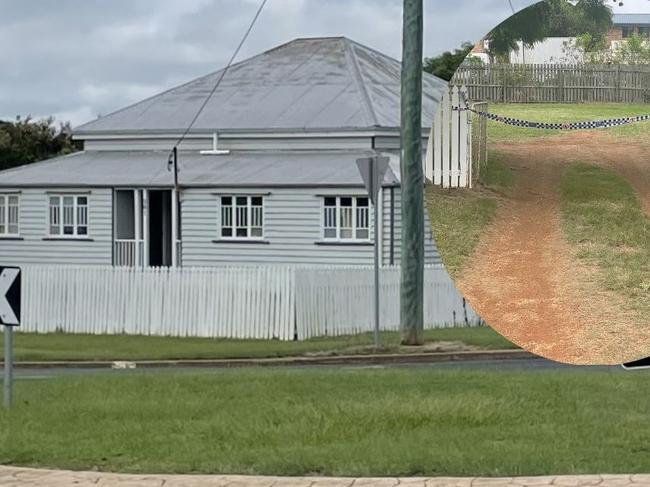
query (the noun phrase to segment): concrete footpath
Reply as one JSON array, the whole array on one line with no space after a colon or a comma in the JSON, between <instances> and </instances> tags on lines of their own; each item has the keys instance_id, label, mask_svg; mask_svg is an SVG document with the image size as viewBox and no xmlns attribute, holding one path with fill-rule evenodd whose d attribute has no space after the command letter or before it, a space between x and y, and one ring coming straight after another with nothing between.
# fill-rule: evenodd
<instances>
[{"instance_id":1,"label":"concrete footpath","mask_svg":"<svg viewBox=\"0 0 650 487\"><path fill-rule=\"evenodd\" d=\"M558 476L503 478L356 478L325 478L319 477L293 478L244 476L204 476L107 474L96 472L76 472L0 467L0 486L5 487L160 487L342 487L394 487L398 486L413 487L495 487L499 486L534 487L552 486L573 487L593 486L604 487L631 487L650 486L650 475L600 475L578 476Z\"/></svg>"}]
</instances>

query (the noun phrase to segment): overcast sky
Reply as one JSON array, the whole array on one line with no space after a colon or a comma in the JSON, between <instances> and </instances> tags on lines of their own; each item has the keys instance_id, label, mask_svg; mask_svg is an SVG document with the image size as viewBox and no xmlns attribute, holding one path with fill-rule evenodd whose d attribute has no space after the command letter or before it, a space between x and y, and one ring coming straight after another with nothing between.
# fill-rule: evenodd
<instances>
[{"instance_id":1,"label":"overcast sky","mask_svg":"<svg viewBox=\"0 0 650 487\"><path fill-rule=\"evenodd\" d=\"M259 4L259 0L62 0L55 1L17 0L0 0L0 119L13 119L17 114L38 117L51 115L76 125L222 67L230 57ZM297 37L344 35L399 59L401 45L401 0L269 0L238 61ZM425 0L425 56L432 56L457 47L465 40L476 41L512 13L507 0ZM647 10L648 0L626 0L626 8L636 12L640 5ZM537 0L511 0L516 10L533 4Z\"/></svg>"}]
</instances>

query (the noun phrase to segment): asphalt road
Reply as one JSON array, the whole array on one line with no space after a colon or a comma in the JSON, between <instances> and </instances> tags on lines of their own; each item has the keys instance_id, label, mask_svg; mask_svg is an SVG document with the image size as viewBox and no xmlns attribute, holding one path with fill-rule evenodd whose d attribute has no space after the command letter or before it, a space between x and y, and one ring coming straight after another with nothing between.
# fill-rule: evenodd
<instances>
[{"instance_id":1,"label":"asphalt road","mask_svg":"<svg viewBox=\"0 0 650 487\"><path fill-rule=\"evenodd\" d=\"M572 366L561 364L543 359L533 359L469 361L461 362L400 364L390 365L322 365L298 366L291 367L292 370L299 369L305 370L358 369L412 368L439 370L474 370L497 371L523 371L532 372L554 370L559 372L566 371L579 371L587 373L597 371L607 371L625 373L646 373L650 374L650 370L638 371L625 371L621 366ZM50 379L58 377L67 376L110 375L175 373L183 373L192 374L196 373L225 374L242 368L171 367L147 368L120 370L115 370L108 368L53 368L31 369L14 369L14 376L16 380L27 380ZM264 369L287 370L287 367L264 367ZM250 369L254 367L246 367Z\"/></svg>"}]
</instances>

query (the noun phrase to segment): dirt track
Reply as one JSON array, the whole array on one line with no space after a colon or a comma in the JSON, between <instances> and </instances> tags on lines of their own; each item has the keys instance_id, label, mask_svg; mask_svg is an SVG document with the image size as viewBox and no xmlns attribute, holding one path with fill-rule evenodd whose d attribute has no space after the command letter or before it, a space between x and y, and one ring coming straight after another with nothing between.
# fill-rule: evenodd
<instances>
[{"instance_id":1,"label":"dirt track","mask_svg":"<svg viewBox=\"0 0 650 487\"><path fill-rule=\"evenodd\" d=\"M627 178L637 191L646 210L650 215L650 146L633 146L616 140L601 132L583 132L552 138L537 139L523 143L499 144L491 147L501 153L514 174L513 194L499 206L495 221L483 235L474 255L461 274L458 285L469 301L490 325L512 341L535 353L558 361L583 364L621 363L650 355L650 323L644 322L627 307L622 297L598 288L596 269L589 268L577 260L560 227L559 186L563 167L575 161L599 164L616 170Z\"/></svg>"}]
</instances>

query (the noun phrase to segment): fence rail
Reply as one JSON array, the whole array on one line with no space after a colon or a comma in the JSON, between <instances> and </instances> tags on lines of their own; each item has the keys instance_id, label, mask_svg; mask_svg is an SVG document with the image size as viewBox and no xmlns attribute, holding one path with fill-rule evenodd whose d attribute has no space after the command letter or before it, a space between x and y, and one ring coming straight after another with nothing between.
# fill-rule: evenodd
<instances>
[{"instance_id":1,"label":"fence rail","mask_svg":"<svg viewBox=\"0 0 650 487\"><path fill-rule=\"evenodd\" d=\"M71 333L260 339L301 340L319 336L333 336L358 333L372 330L372 267L297 267L275 266L231 268L148 268L144 269L108 267L26 266L23 270L22 325L20 331L44 333L59 331ZM427 328L482 325L480 318L468 307L444 269L438 265L425 268L425 312ZM381 279L382 330L397 330L399 323L399 268L382 268Z\"/></svg>"},{"instance_id":2,"label":"fence rail","mask_svg":"<svg viewBox=\"0 0 650 487\"><path fill-rule=\"evenodd\" d=\"M525 103L541 102L566 103L612 102L619 103L650 103L650 66L604 65L580 64L573 65L555 64L489 64L481 66L464 65L459 68L452 79L451 84L467 86L470 99L492 102Z\"/></svg>"}]
</instances>

